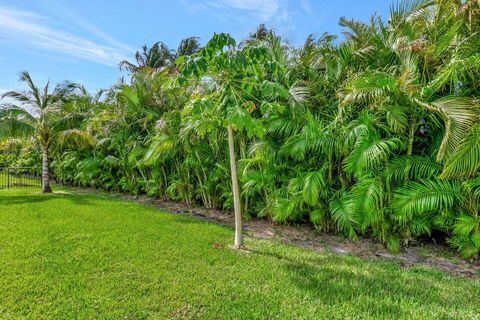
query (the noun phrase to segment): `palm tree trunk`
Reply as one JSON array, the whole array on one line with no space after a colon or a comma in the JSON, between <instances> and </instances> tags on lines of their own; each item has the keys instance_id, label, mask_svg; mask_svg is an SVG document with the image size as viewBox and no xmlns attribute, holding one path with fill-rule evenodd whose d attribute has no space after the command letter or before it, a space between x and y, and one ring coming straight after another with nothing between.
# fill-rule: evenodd
<instances>
[{"instance_id":1,"label":"palm tree trunk","mask_svg":"<svg viewBox=\"0 0 480 320\"><path fill-rule=\"evenodd\" d=\"M413 148L416 130L417 128L417 117L416 112L417 112L416 108L410 108L410 111L412 114L410 118L410 122L408 130L408 140L407 151L407 155L410 156L413 154Z\"/></svg>"},{"instance_id":2,"label":"palm tree trunk","mask_svg":"<svg viewBox=\"0 0 480 320\"><path fill-rule=\"evenodd\" d=\"M232 190L234 201L235 223L235 233L234 248L237 249L241 248L243 246L242 233L242 224L241 207L239 185L238 183L237 172L234 144L234 136L232 127L229 123L227 130L228 130L228 138L229 150L230 164L232 183Z\"/></svg>"},{"instance_id":3,"label":"palm tree trunk","mask_svg":"<svg viewBox=\"0 0 480 320\"><path fill-rule=\"evenodd\" d=\"M407 150L407 154L408 156L412 155L413 151L414 138L415 136L416 124L414 123L413 122L410 126L409 130L408 143Z\"/></svg>"},{"instance_id":4,"label":"palm tree trunk","mask_svg":"<svg viewBox=\"0 0 480 320\"><path fill-rule=\"evenodd\" d=\"M48 165L49 167L48 150L48 146L44 146L43 149L42 170L42 192L45 193L50 193L52 192L49 181L49 170Z\"/></svg>"}]
</instances>

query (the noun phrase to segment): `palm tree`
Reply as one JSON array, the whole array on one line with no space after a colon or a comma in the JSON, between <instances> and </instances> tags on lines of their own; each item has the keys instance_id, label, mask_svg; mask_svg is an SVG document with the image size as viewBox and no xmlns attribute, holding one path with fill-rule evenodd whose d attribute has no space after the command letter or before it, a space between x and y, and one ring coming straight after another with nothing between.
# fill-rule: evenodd
<instances>
[{"instance_id":1,"label":"palm tree","mask_svg":"<svg viewBox=\"0 0 480 320\"><path fill-rule=\"evenodd\" d=\"M125 69L132 73L136 73L142 70L152 70L154 71L164 67L172 64L174 60L174 53L169 49L167 45L162 42L156 42L150 48L145 45L143 46L141 51L137 51L135 54L135 59L137 64L135 64L126 60L121 61L119 64L120 69Z\"/></svg>"},{"instance_id":2,"label":"palm tree","mask_svg":"<svg viewBox=\"0 0 480 320\"><path fill-rule=\"evenodd\" d=\"M61 107L68 93L74 86L70 84L57 85L51 93L49 90L49 81L42 89L35 85L29 73L25 71L20 74L19 80L27 85L28 90L22 91L10 91L3 94L1 98L10 98L19 104L3 103L0 112L0 137L20 137L33 136L42 148L42 192L49 193L52 191L49 183L49 149L53 140L56 135L56 126L59 120L66 120L61 118Z\"/></svg>"},{"instance_id":3,"label":"palm tree","mask_svg":"<svg viewBox=\"0 0 480 320\"><path fill-rule=\"evenodd\" d=\"M200 48L200 41L199 37L187 37L189 38L182 39L177 50L175 54L176 59L177 58L181 56L189 56L193 54L199 50Z\"/></svg>"},{"instance_id":4,"label":"palm tree","mask_svg":"<svg viewBox=\"0 0 480 320\"><path fill-rule=\"evenodd\" d=\"M173 67L177 58L181 56L188 56L198 51L200 47L199 38L197 37L188 37L181 41L176 52L172 50L163 42L155 42L152 47L143 46L141 51L136 51L135 56L136 64L125 60L121 61L119 64L120 69L125 69L132 73L137 73L140 71L145 71L149 72L161 70L166 67Z\"/></svg>"},{"instance_id":5,"label":"palm tree","mask_svg":"<svg viewBox=\"0 0 480 320\"><path fill-rule=\"evenodd\" d=\"M239 45L227 34L216 34L201 51L196 37L184 39L175 52L162 43L138 51L135 63L123 62L122 66L133 73L131 82L116 84L101 101L84 92L61 106L61 113L51 112L47 118L52 124L51 170L68 182L134 193L141 192L191 204L198 202L210 208L235 210L236 222L235 248L242 245L242 214L271 218L277 222L308 220L323 231L335 231L351 238L366 236L378 238L392 250L399 250L401 244L415 237L443 231L451 244L468 258L480 254L480 115L478 79L480 75L479 1L441 0L402 0L393 6L387 22L374 15L368 23L342 18L339 23L346 29L344 42L331 35L309 36L301 49L293 47L262 25ZM34 134L40 112L28 107L26 112L5 104L0 129L3 135ZM224 181L226 177L232 178L231 184Z\"/></svg>"}]
</instances>

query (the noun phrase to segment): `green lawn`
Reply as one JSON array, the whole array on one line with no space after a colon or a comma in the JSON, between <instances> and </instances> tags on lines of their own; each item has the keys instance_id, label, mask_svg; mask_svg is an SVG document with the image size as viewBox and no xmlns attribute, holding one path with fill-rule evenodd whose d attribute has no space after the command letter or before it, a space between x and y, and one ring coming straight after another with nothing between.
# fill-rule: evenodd
<instances>
[{"instance_id":1,"label":"green lawn","mask_svg":"<svg viewBox=\"0 0 480 320\"><path fill-rule=\"evenodd\" d=\"M231 229L185 216L164 213L153 208L98 195L40 195L37 190L0 191L0 319L298 319L480 319L480 282L451 276L432 269L422 268L405 269L391 262L367 261L358 258L327 253L318 253L269 241L247 239L251 253L241 253L227 249L234 235ZM224 248L216 249L211 246L216 243L224 244Z\"/></svg>"}]
</instances>

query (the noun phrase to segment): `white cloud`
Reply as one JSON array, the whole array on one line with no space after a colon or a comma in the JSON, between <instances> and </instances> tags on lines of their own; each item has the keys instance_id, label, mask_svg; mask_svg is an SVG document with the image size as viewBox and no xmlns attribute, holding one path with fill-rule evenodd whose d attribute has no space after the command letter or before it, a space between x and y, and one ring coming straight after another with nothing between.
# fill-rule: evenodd
<instances>
[{"instance_id":1,"label":"white cloud","mask_svg":"<svg viewBox=\"0 0 480 320\"><path fill-rule=\"evenodd\" d=\"M213 7L219 7L235 9L243 10L253 12L257 14L260 18L266 22L271 21L279 12L283 5L280 0L221 0L219 1L206 1L207 4Z\"/></svg>"},{"instance_id":2,"label":"white cloud","mask_svg":"<svg viewBox=\"0 0 480 320\"><path fill-rule=\"evenodd\" d=\"M310 0L300 0L300 4L302 8L307 14L311 14L313 9L312 8L312 4L311 6Z\"/></svg>"},{"instance_id":3,"label":"white cloud","mask_svg":"<svg viewBox=\"0 0 480 320\"><path fill-rule=\"evenodd\" d=\"M106 65L115 66L130 53L128 46L122 44L93 26L83 22L83 27L95 35L105 40L108 44L101 44L49 26L50 20L45 17L41 16L29 11L18 10L13 8L0 7L0 35L15 41L19 41L41 48Z\"/></svg>"},{"instance_id":4,"label":"white cloud","mask_svg":"<svg viewBox=\"0 0 480 320\"><path fill-rule=\"evenodd\" d=\"M64 4L61 2L46 0L41 0L47 10L58 19L59 19L69 24L74 24L89 32L93 35L101 39L114 46L127 51L133 53L135 50L129 46L119 41L106 33L94 25L88 22L81 17L75 14L62 5Z\"/></svg>"},{"instance_id":5,"label":"white cloud","mask_svg":"<svg viewBox=\"0 0 480 320\"><path fill-rule=\"evenodd\" d=\"M269 27L273 27L278 31L282 33L288 33L294 26L294 20L298 15L311 14L312 10L312 6L310 0L180 0L180 3L189 11L196 14L203 12L207 12L220 21L225 24L234 25L238 28L245 29L240 32L249 32L254 27L261 23L266 23Z\"/></svg>"}]
</instances>

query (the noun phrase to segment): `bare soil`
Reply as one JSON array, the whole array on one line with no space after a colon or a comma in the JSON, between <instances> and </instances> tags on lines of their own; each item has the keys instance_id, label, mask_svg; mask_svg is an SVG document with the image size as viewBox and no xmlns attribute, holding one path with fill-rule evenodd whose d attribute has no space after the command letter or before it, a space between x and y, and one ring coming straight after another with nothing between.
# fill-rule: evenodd
<instances>
[{"instance_id":1,"label":"bare soil","mask_svg":"<svg viewBox=\"0 0 480 320\"><path fill-rule=\"evenodd\" d=\"M429 242L418 241L415 246L404 248L401 253L395 254L390 253L382 244L374 239L362 239L354 241L336 235L321 233L312 226L306 224L280 225L264 219L251 219L244 222L244 230L246 235L253 238L276 240L286 244L293 245L321 252L326 251L341 255L352 255L366 259L382 259L397 262L403 267L430 266L451 274L471 278L480 278L480 260L464 260L453 250L446 246ZM148 197L143 195L135 196L118 193L104 193L110 196L116 197L152 206L171 213L189 215L199 219L234 227L234 215L225 212L194 206L189 206L183 203L167 201ZM76 193L94 192L98 193L98 190L74 188Z\"/></svg>"}]
</instances>

